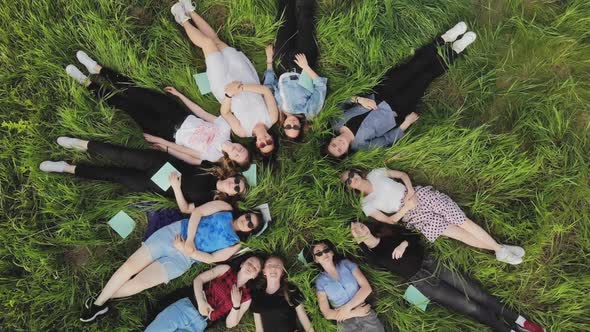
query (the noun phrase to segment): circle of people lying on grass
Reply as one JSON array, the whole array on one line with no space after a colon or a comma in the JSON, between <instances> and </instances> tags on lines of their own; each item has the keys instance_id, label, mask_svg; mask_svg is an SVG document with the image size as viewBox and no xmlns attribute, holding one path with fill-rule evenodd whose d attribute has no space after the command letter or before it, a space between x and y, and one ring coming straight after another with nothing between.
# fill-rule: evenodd
<instances>
[{"instance_id":1,"label":"circle of people lying on grass","mask_svg":"<svg viewBox=\"0 0 590 332\"><path fill-rule=\"evenodd\" d=\"M220 264L199 274L176 302L166 308L147 326L146 331L203 331L213 322L224 319L228 328L236 326L251 306L257 331L314 331L303 305L303 295L295 285L288 282L284 258L274 255L266 258L252 253L241 255L243 242L253 235L260 235L270 224L270 210L266 204L257 212L236 212L231 205L247 193L249 182L240 172L248 169L255 155L265 161L278 151L279 131L287 140L301 140L307 125L322 108L326 95L326 79L315 72L318 55L313 21L315 4L313 0L279 2L277 17L283 20L274 45L266 47L267 67L262 85L250 60L241 52L223 42L188 0L182 0L172 6L171 12L194 45L203 51L206 63L206 80L219 103L221 116L209 114L173 87L164 87L166 94L137 86L132 79L100 64L81 50L75 55L91 76L85 76L74 64L66 67L66 73L114 108L125 111L143 130L145 139L154 149L138 149L69 137L59 137L56 142L64 148L87 151L94 160L117 162L117 168L45 160L39 167L46 172L69 173L78 177L119 183L136 192L154 192L176 200L179 212L168 217L165 225L149 225L145 241L112 276L96 298L89 298L83 305L80 321L92 322L109 311L109 300L133 295L181 276L195 263ZM465 274L445 268L424 248L418 232L432 243L442 235L475 247L495 252L497 260L511 264L520 264L525 253L521 247L501 244L470 219L450 197L429 186L415 186L405 172L381 168L368 171L355 169L344 171L339 178L346 188L359 193L364 214L377 221L369 222L357 220L350 223L350 232L368 263L402 277L409 285L404 298L424 311L429 301L466 315L498 331L543 331L542 327L514 311ZM352 97L340 105L344 114L333 123L334 133L320 149L327 158L340 159L357 150L392 146L419 117L415 108L431 82L446 72L476 38L463 21L419 49L409 61L388 70L372 95ZM343 331L384 331L384 326L366 299L373 292L370 284L357 264L339 254L338 248L327 239L316 239L300 253L304 261L316 264L320 271L315 284L320 311L326 319L334 320ZM231 133L239 137L254 138L255 150L231 140ZM262 279L262 287L252 287L252 280ZM415 232L393 225L400 223ZM277 77L274 64L282 69Z\"/></svg>"}]
</instances>

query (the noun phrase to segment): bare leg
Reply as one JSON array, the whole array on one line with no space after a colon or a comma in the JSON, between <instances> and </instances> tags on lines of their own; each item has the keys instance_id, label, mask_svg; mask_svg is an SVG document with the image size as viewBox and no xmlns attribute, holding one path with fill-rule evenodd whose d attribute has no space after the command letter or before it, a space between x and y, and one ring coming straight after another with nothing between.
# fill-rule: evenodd
<instances>
[{"instance_id":1,"label":"bare leg","mask_svg":"<svg viewBox=\"0 0 590 332\"><path fill-rule=\"evenodd\" d=\"M146 246L142 245L136 252L132 254L129 258L112 276L107 283L94 303L96 305L101 306L115 294L119 288L129 281L133 276L141 271L153 261L151 254Z\"/></svg>"},{"instance_id":2,"label":"bare leg","mask_svg":"<svg viewBox=\"0 0 590 332\"><path fill-rule=\"evenodd\" d=\"M489 233L482 228L471 220L466 218L465 222L461 225L458 226L462 228L473 235L473 236L477 238L495 251L501 250L501 246L491 237Z\"/></svg>"},{"instance_id":3,"label":"bare leg","mask_svg":"<svg viewBox=\"0 0 590 332\"><path fill-rule=\"evenodd\" d=\"M194 45L202 49L202 50L206 58L210 54L220 51L213 39L208 37L198 29L194 26L187 20L182 24L189 38Z\"/></svg>"},{"instance_id":4,"label":"bare leg","mask_svg":"<svg viewBox=\"0 0 590 332\"><path fill-rule=\"evenodd\" d=\"M229 46L222 41L221 41L218 36L216 31L199 15L193 10L190 14L191 19L195 25L203 34L209 38L214 41L220 51Z\"/></svg>"},{"instance_id":5,"label":"bare leg","mask_svg":"<svg viewBox=\"0 0 590 332\"><path fill-rule=\"evenodd\" d=\"M168 281L167 273L163 266L158 262L153 262L134 277L121 286L112 296L112 298L117 298L130 296Z\"/></svg>"},{"instance_id":6,"label":"bare leg","mask_svg":"<svg viewBox=\"0 0 590 332\"><path fill-rule=\"evenodd\" d=\"M497 250L495 246L491 246L487 243L481 240L463 228L456 225L451 225L445 229L442 234L447 237L460 241L468 245L473 247L496 251Z\"/></svg>"}]
</instances>

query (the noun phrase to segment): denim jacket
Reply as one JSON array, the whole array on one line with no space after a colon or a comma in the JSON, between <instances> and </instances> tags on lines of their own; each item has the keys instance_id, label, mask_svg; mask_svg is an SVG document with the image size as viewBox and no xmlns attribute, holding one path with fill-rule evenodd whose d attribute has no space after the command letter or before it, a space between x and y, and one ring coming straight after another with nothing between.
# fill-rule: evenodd
<instances>
[{"instance_id":1,"label":"denim jacket","mask_svg":"<svg viewBox=\"0 0 590 332\"><path fill-rule=\"evenodd\" d=\"M325 100L327 88L327 79L323 77L319 77L313 80L314 90L312 93L298 83L300 74L295 72L287 72L283 74L277 79L275 72L272 70L266 70L264 73L264 85L268 87L272 90L278 106L281 111L292 114L303 114L309 120L319 113Z\"/></svg>"},{"instance_id":2,"label":"denim jacket","mask_svg":"<svg viewBox=\"0 0 590 332\"><path fill-rule=\"evenodd\" d=\"M387 102L383 101L377 105L377 110L372 110L365 108L359 104L354 104L350 102L341 103L339 107L344 110L343 116L338 121L333 123L333 130L337 131L345 125L347 121L354 117L365 113L370 112L361 124L357 132L351 145L351 149L355 151L357 150L381 147L390 146L398 140L404 135L404 131L397 126L395 119L397 115ZM374 94L367 97L374 100Z\"/></svg>"}]
</instances>

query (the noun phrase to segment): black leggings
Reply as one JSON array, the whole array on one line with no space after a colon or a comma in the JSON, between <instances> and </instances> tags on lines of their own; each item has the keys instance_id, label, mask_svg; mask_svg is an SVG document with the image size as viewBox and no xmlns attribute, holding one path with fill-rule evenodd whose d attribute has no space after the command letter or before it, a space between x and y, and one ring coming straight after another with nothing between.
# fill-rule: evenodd
<instances>
[{"instance_id":1,"label":"black leggings","mask_svg":"<svg viewBox=\"0 0 590 332\"><path fill-rule=\"evenodd\" d=\"M118 167L106 167L80 164L76 166L75 175L83 178L113 182L121 184L125 186L133 192L153 192L174 198L172 190L164 191L151 181L151 177L167 162L169 162L180 171L190 166L186 165L181 161L171 158L165 153L161 151L142 149L134 149L101 142L90 141L88 144L88 152L94 158L107 160L117 163Z\"/></svg>"},{"instance_id":2,"label":"black leggings","mask_svg":"<svg viewBox=\"0 0 590 332\"><path fill-rule=\"evenodd\" d=\"M92 82L88 87L100 99L104 99L106 103L113 107L123 110L132 117L135 122L141 127L144 132L172 141L175 131L189 114L185 108L174 98L150 89L139 87L129 78L108 68L103 67L98 75L104 78L110 82L112 86L106 85L101 85L96 82Z\"/></svg>"},{"instance_id":3,"label":"black leggings","mask_svg":"<svg viewBox=\"0 0 590 332\"><path fill-rule=\"evenodd\" d=\"M296 68L300 68L294 63L295 54L301 53L305 54L310 67L315 68L319 54L315 36L315 22L314 18L315 10L315 0L298 0L302 3L296 5L297 0L278 0L278 7L277 20L284 19L283 25L279 28L275 44L275 51L280 60L283 72Z\"/></svg>"},{"instance_id":4,"label":"black leggings","mask_svg":"<svg viewBox=\"0 0 590 332\"><path fill-rule=\"evenodd\" d=\"M433 80L445 73L449 65L453 63L459 55L452 50L450 43L445 44L439 36L435 41L417 50L412 58L407 62L391 69L387 71L379 85L375 89L377 102L384 101L391 105L398 115L398 123L401 123L409 113L414 112L418 103ZM441 49L442 57L438 50L438 46L442 46Z\"/></svg>"},{"instance_id":5,"label":"black leggings","mask_svg":"<svg viewBox=\"0 0 590 332\"><path fill-rule=\"evenodd\" d=\"M422 267L415 276L411 278L411 283L432 301L453 310L471 317L483 324L487 325L497 332L502 332L509 331L519 315L510 308L504 304L496 297L488 293L479 283L465 275L452 271L441 265L438 267L435 259L428 257L423 260Z\"/></svg>"}]
</instances>

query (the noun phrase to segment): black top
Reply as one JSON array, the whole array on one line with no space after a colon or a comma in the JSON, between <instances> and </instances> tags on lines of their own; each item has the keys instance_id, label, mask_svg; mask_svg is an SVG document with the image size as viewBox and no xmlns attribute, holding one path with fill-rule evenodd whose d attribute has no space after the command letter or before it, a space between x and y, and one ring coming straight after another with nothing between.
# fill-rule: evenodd
<instances>
[{"instance_id":1,"label":"black top","mask_svg":"<svg viewBox=\"0 0 590 332\"><path fill-rule=\"evenodd\" d=\"M370 250L363 242L360 245L363 252L370 264L379 266L386 269L391 272L404 278L411 278L421 267L424 255L424 248L420 242L418 234L412 233L402 234L392 237L382 237L378 245ZM398 259L392 259L393 250L404 241L408 241L408 245L402 257Z\"/></svg>"},{"instance_id":2,"label":"black top","mask_svg":"<svg viewBox=\"0 0 590 332\"><path fill-rule=\"evenodd\" d=\"M345 126L356 136L356 132L357 133L359 128L366 117L368 116L369 112L364 113L356 116L349 119L344 125Z\"/></svg>"},{"instance_id":3,"label":"black top","mask_svg":"<svg viewBox=\"0 0 590 332\"><path fill-rule=\"evenodd\" d=\"M291 305L286 301L283 290L279 289L275 294L270 295L265 292L265 289L255 291L252 295L252 312L260 314L264 331L283 332L292 332L297 330L297 317L295 309L304 299L303 295L295 285L289 284L288 289L289 297Z\"/></svg>"},{"instance_id":4,"label":"black top","mask_svg":"<svg viewBox=\"0 0 590 332\"><path fill-rule=\"evenodd\" d=\"M198 206L213 200L215 195L216 185L218 178L214 175L208 172L201 166L190 165L179 160L169 161L181 174L181 190L188 203L193 203ZM173 189L169 188L166 192L166 195L173 198L174 194Z\"/></svg>"}]
</instances>

